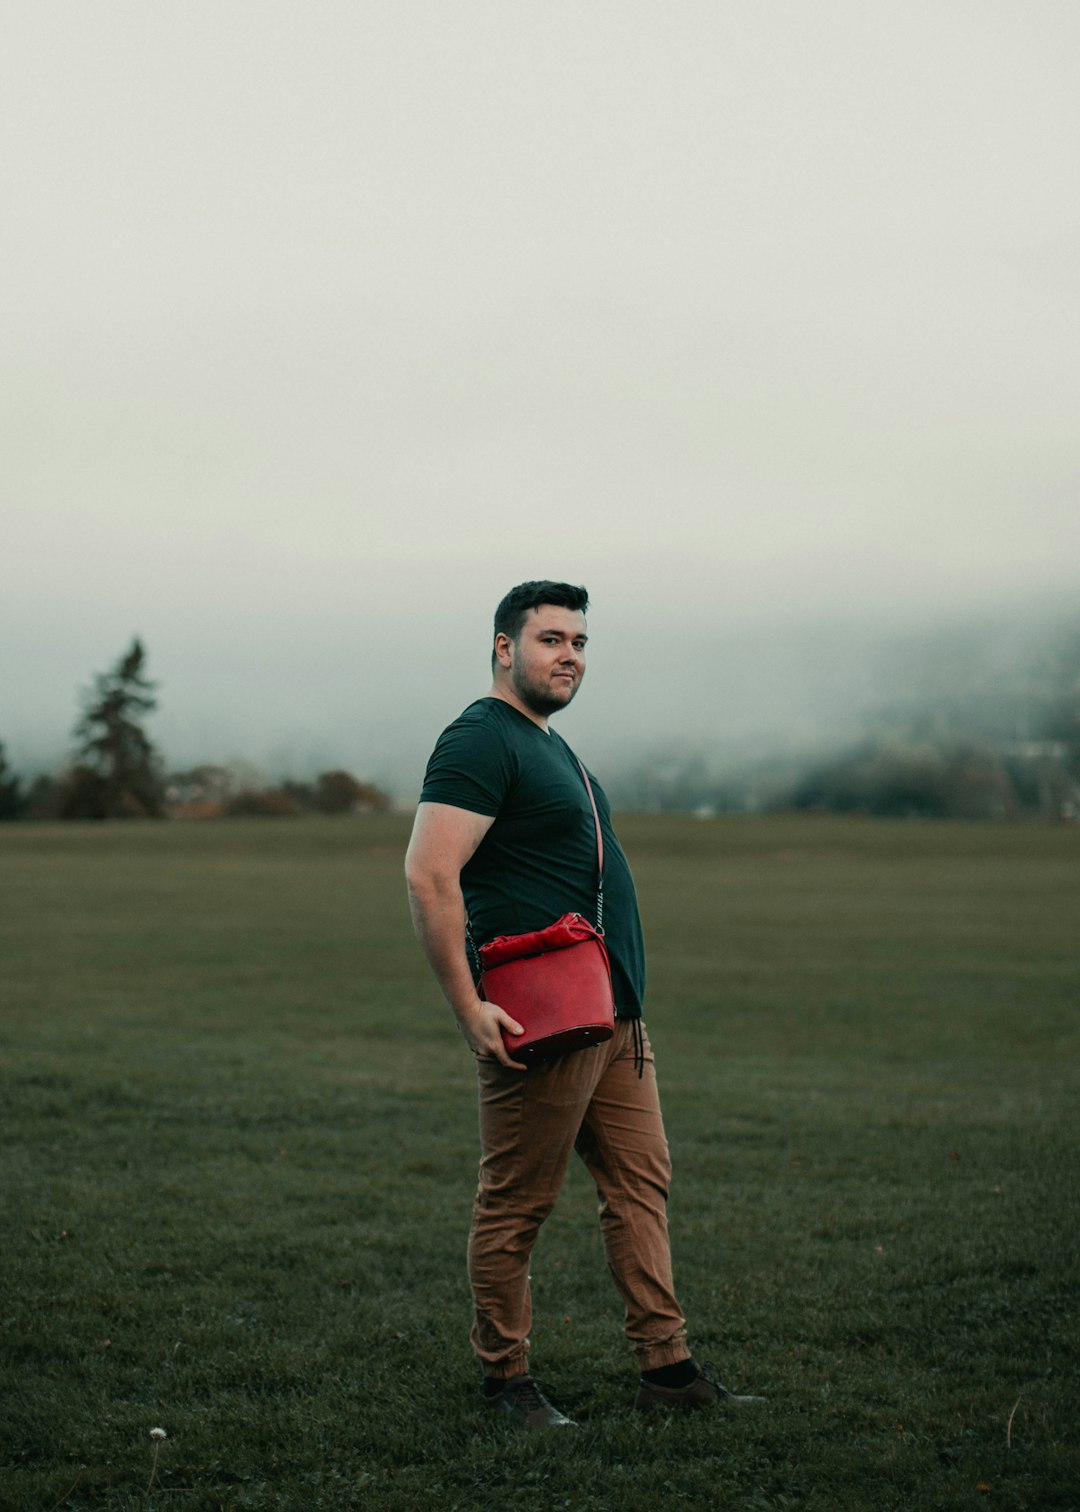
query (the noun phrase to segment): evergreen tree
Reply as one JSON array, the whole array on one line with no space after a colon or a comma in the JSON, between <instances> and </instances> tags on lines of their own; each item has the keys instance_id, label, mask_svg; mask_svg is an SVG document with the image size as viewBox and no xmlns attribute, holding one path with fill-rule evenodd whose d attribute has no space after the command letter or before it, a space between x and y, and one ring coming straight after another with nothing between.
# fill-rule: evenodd
<instances>
[{"instance_id":1,"label":"evergreen tree","mask_svg":"<svg viewBox=\"0 0 1080 1512\"><path fill-rule=\"evenodd\" d=\"M20 778L12 772L7 762L4 746L0 741L0 821L14 820L20 817L24 804Z\"/></svg>"},{"instance_id":2,"label":"evergreen tree","mask_svg":"<svg viewBox=\"0 0 1080 1512\"><path fill-rule=\"evenodd\" d=\"M24 799L22 818L34 820L46 820L58 817L61 797L63 790L61 783L50 774L40 774L31 783Z\"/></svg>"},{"instance_id":3,"label":"evergreen tree","mask_svg":"<svg viewBox=\"0 0 1080 1512\"><path fill-rule=\"evenodd\" d=\"M155 685L144 676L146 653L138 637L110 672L97 675L85 708L75 730L80 761L70 774L61 808L62 818L156 817L162 815L164 794L160 760L140 721L156 708Z\"/></svg>"}]
</instances>

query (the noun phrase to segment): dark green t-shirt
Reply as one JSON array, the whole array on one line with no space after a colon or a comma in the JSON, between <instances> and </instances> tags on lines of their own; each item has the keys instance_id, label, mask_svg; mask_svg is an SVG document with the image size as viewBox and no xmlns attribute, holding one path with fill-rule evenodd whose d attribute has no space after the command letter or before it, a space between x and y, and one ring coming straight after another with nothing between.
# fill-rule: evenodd
<instances>
[{"instance_id":1,"label":"dark green t-shirt","mask_svg":"<svg viewBox=\"0 0 1080 1512\"><path fill-rule=\"evenodd\" d=\"M420 801L449 805L494 818L494 822L460 876L473 936L478 945L497 936L541 929L571 910L596 921L597 857L593 812L577 761L566 742L554 730L547 733L505 701L487 696L470 705L440 736L427 768ZM644 944L636 895L629 865L612 828L609 803L594 775L588 772L600 817L604 849L604 931L611 963L616 1012L621 1019L641 1016L645 984Z\"/></svg>"}]
</instances>

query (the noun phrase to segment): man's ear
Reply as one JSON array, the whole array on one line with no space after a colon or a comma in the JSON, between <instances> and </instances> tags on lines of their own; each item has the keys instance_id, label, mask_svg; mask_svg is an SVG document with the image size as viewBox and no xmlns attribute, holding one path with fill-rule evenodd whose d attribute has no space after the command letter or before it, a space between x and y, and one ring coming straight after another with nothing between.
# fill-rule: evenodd
<instances>
[{"instance_id":1,"label":"man's ear","mask_svg":"<svg viewBox=\"0 0 1080 1512\"><path fill-rule=\"evenodd\" d=\"M499 632L494 638L494 652L497 665L508 670L511 664L513 643L512 638L503 632Z\"/></svg>"}]
</instances>

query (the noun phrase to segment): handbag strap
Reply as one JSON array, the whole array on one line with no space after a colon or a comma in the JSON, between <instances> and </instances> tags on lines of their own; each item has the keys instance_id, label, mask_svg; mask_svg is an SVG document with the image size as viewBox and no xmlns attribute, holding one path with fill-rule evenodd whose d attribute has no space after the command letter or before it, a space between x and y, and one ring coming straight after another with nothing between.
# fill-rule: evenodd
<instances>
[{"instance_id":1,"label":"handbag strap","mask_svg":"<svg viewBox=\"0 0 1080 1512\"><path fill-rule=\"evenodd\" d=\"M597 891L597 917L596 926L599 933L603 934L603 877L604 865L602 832L596 802L587 772L581 760L575 756L579 768L587 791L592 811L596 835L598 876Z\"/></svg>"}]
</instances>

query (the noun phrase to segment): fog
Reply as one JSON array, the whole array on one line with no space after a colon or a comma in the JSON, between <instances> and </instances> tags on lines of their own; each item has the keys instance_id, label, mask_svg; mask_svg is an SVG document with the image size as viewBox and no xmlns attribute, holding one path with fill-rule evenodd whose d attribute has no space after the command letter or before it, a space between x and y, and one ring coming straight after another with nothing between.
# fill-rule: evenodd
<instances>
[{"instance_id":1,"label":"fog","mask_svg":"<svg viewBox=\"0 0 1080 1512\"><path fill-rule=\"evenodd\" d=\"M646 597L637 603L619 595L590 612L589 666L582 690L555 726L600 772L617 797L638 791L626 778L680 753L694 753L717 776L780 760L793 769L867 739L932 729L941 737L1037 738L1046 698L1072 685L1080 700L1080 620L1070 599L1036 598L1025 603L929 616L808 614L804 609L784 617L724 611ZM364 609L331 622L324 642L314 651L311 634L215 649L212 626L149 645L150 674L158 680L160 707L146 725L173 771L204 762L243 764L250 781L304 778L340 765L385 787L402 805L414 800L434 736L472 699L487 691L491 609L431 584L413 620L404 604L372 620ZM83 646L85 673L39 691L38 704L55 715L52 727L42 717L38 746L24 736L7 750L25 770L56 770L62 766L82 687L124 647L97 658Z\"/></svg>"},{"instance_id":2,"label":"fog","mask_svg":"<svg viewBox=\"0 0 1080 1512\"><path fill-rule=\"evenodd\" d=\"M678 741L730 758L854 737L935 664L944 701L978 661L1006 670L1071 614L1080 541L1076 396L1080 389L1080 237L1074 183L1080 136L1075 78L1080 12L1062 3L791 3L526 5L168 3L102 0L91 9L20 8L8 21L2 79L10 129L0 164L5 199L0 739L24 771L64 760L80 690L141 634L162 699L150 729L172 767L243 756L278 777L342 764L409 797L436 731L486 686L491 609L510 584L542 575L586 583L593 597L589 677L560 728L589 757L612 764Z\"/></svg>"}]
</instances>

